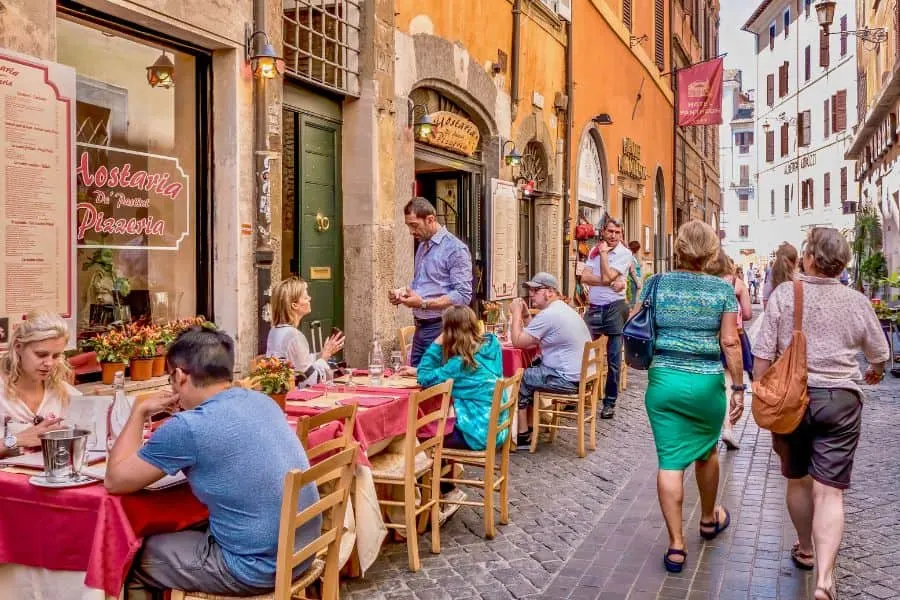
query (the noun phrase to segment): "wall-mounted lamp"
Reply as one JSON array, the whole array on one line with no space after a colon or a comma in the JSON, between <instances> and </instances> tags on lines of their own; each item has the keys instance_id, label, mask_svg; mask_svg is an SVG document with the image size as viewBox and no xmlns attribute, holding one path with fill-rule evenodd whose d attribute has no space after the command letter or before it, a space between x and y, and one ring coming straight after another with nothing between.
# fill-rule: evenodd
<instances>
[{"instance_id":1,"label":"wall-mounted lamp","mask_svg":"<svg viewBox=\"0 0 900 600\"><path fill-rule=\"evenodd\" d=\"M592 122L598 125L612 125L613 121L612 117L607 113L602 113L597 115L592 118Z\"/></svg>"},{"instance_id":2,"label":"wall-mounted lamp","mask_svg":"<svg viewBox=\"0 0 900 600\"><path fill-rule=\"evenodd\" d=\"M251 70L255 77L262 79L273 79L284 73L284 59L278 55L271 43L267 34L264 31L258 30L247 36L246 44L246 54L251 66ZM254 38L259 35L263 36L263 41L254 47Z\"/></svg>"},{"instance_id":3,"label":"wall-mounted lamp","mask_svg":"<svg viewBox=\"0 0 900 600\"><path fill-rule=\"evenodd\" d=\"M887 30L883 28L864 28L852 31L843 31L832 33L829 32L830 28L834 21L834 16L837 2L834 0L820 0L815 6L818 22L823 31L827 35L853 35L865 42L871 43L877 48L882 43L886 42L888 38Z\"/></svg>"},{"instance_id":4,"label":"wall-mounted lamp","mask_svg":"<svg viewBox=\"0 0 900 600\"><path fill-rule=\"evenodd\" d=\"M791 124L796 123L797 120L796 117L787 117L786 113L782 112L774 119L778 122L787 124ZM768 119L763 123L762 127L765 133L769 133L772 129L772 125Z\"/></svg>"},{"instance_id":5,"label":"wall-mounted lamp","mask_svg":"<svg viewBox=\"0 0 900 600\"><path fill-rule=\"evenodd\" d=\"M415 137L423 139L430 137L433 132L434 123L429 114L427 105L423 104L415 104L410 98L408 101L409 107L408 120L409 126L414 126L415 130ZM414 121L417 109L421 109L422 114L418 119Z\"/></svg>"},{"instance_id":6,"label":"wall-mounted lamp","mask_svg":"<svg viewBox=\"0 0 900 600\"><path fill-rule=\"evenodd\" d=\"M152 65L147 67L147 79L150 86L154 88L159 87L166 89L174 87L174 73L175 67L173 63L164 50L159 58Z\"/></svg>"},{"instance_id":7,"label":"wall-mounted lamp","mask_svg":"<svg viewBox=\"0 0 900 600\"><path fill-rule=\"evenodd\" d=\"M507 166L514 167L521 165L522 159L522 155L518 153L515 144L513 140L507 140L502 147L502 152L505 156L505 163ZM512 148L508 153L506 149L511 144Z\"/></svg>"}]
</instances>

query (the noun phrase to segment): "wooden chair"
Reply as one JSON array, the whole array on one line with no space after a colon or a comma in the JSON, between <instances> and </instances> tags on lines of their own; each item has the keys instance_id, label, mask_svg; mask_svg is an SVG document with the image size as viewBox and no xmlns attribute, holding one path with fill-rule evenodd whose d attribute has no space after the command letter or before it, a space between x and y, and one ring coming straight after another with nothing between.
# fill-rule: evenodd
<instances>
[{"instance_id":1,"label":"wooden chair","mask_svg":"<svg viewBox=\"0 0 900 600\"><path fill-rule=\"evenodd\" d=\"M483 507L485 534L486 539L493 539L496 533L494 519L494 494L499 492L499 523L505 525L509 521L508 495L509 473L509 456L512 443L512 417L517 408L518 393L523 371L521 368L513 377L498 380L494 389L488 429L487 440L495 440L505 431L506 437L503 443L499 445L489 443L485 450L479 451L444 448L442 452L442 460L448 463L457 463L478 467L484 470L484 480L460 479L449 477L442 477L441 482L480 488L483 492L483 502L440 500L444 504L479 506ZM495 471L499 469L499 476Z\"/></svg>"},{"instance_id":2,"label":"wooden chair","mask_svg":"<svg viewBox=\"0 0 900 600\"><path fill-rule=\"evenodd\" d=\"M574 394L562 394L544 391L535 391L533 411L533 429L530 453L536 452L541 428L548 429L550 434L550 442L554 441L556 431L560 429L576 430L577 435L577 448L578 456L583 458L586 454L584 441L585 427L589 424L589 448L593 451L596 447L596 411L599 395L603 389L607 373L606 348L607 339L602 335L596 340L585 344L578 392ZM560 419L575 420L575 425L560 425ZM565 411L562 407L574 404L576 410L572 412ZM549 416L548 423L542 423L541 415ZM546 403L549 407L541 408Z\"/></svg>"},{"instance_id":3,"label":"wooden chair","mask_svg":"<svg viewBox=\"0 0 900 600\"><path fill-rule=\"evenodd\" d=\"M418 548L417 525L418 517L428 511L431 523L431 552L440 554L439 508L440 490L440 474L443 439L453 380L449 380L444 383L409 395L406 434L404 439L402 460L396 461L397 454L381 453L371 458L373 479L376 485L402 487L404 501L378 500L382 507L404 507L404 518L402 524L386 523L387 528L405 531L410 570L414 572L420 569ZM435 436L420 443L417 438L417 430L432 423L437 423ZM423 412L422 404L440 396L440 409L420 416ZM421 504L416 506L416 489L421 490Z\"/></svg>"},{"instance_id":4,"label":"wooden chair","mask_svg":"<svg viewBox=\"0 0 900 600\"><path fill-rule=\"evenodd\" d=\"M299 419L297 423L296 432L310 462L314 463L316 458L347 448L353 443L353 434L357 410L357 404L346 406L339 406L316 415L308 416ZM308 442L309 432L333 422L341 422L343 426L342 435L338 437L311 447Z\"/></svg>"},{"instance_id":5,"label":"wooden chair","mask_svg":"<svg viewBox=\"0 0 900 600\"><path fill-rule=\"evenodd\" d=\"M478 334L483 336L485 333L485 322L483 319L479 319L481 320L478 320L477 330Z\"/></svg>"},{"instance_id":6,"label":"wooden chair","mask_svg":"<svg viewBox=\"0 0 900 600\"><path fill-rule=\"evenodd\" d=\"M628 367L625 361L625 349L623 344L620 361L619 390L620 393L624 392L627 388L627 377Z\"/></svg>"},{"instance_id":7,"label":"wooden chair","mask_svg":"<svg viewBox=\"0 0 900 600\"><path fill-rule=\"evenodd\" d=\"M358 445L354 445L304 471L292 470L285 475L284 490L281 511L274 593L243 597L247 600L285 600L306 598L306 589L322 578L322 600L337 600L339 592L339 552L346 506L353 478ZM320 536L299 550L294 551L296 530L317 516L322 516L324 529ZM320 500L311 506L297 512L300 489L314 481L320 489L327 484L333 484L327 493L320 493ZM226 600L230 597L204 593L172 590L170 600ZM312 557L312 565L296 580L292 581L291 577L294 567ZM324 559L319 557L324 551Z\"/></svg>"},{"instance_id":8,"label":"wooden chair","mask_svg":"<svg viewBox=\"0 0 900 600\"><path fill-rule=\"evenodd\" d=\"M412 346L412 342L415 331L415 326L407 326L399 328L399 339L400 349L403 354L404 361L408 362Z\"/></svg>"}]
</instances>

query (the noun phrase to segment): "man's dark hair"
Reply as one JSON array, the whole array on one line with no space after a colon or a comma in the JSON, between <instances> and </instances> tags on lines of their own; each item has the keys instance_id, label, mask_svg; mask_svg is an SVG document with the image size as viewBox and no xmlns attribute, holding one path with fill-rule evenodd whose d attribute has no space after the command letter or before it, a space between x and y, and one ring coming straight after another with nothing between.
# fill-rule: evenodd
<instances>
[{"instance_id":1,"label":"man's dark hair","mask_svg":"<svg viewBox=\"0 0 900 600\"><path fill-rule=\"evenodd\" d=\"M641 245L638 241L634 240L628 243L629 248L632 253L636 253L641 249Z\"/></svg>"},{"instance_id":2,"label":"man's dark hair","mask_svg":"<svg viewBox=\"0 0 900 600\"><path fill-rule=\"evenodd\" d=\"M209 327L195 326L181 332L166 353L166 363L169 371L179 368L189 375L194 386L203 387L233 380L234 362L234 342L226 332Z\"/></svg>"},{"instance_id":3,"label":"man's dark hair","mask_svg":"<svg viewBox=\"0 0 900 600\"><path fill-rule=\"evenodd\" d=\"M414 215L418 219L424 219L428 216L436 216L436 212L434 207L430 201L422 197L415 197L404 206L404 215Z\"/></svg>"}]
</instances>

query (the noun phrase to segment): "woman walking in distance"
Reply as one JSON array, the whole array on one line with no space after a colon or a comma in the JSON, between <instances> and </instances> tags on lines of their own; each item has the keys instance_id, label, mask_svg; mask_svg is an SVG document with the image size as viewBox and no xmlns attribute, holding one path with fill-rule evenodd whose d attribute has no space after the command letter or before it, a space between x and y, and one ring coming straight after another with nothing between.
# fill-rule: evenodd
<instances>
[{"instance_id":1,"label":"woman walking in distance","mask_svg":"<svg viewBox=\"0 0 900 600\"><path fill-rule=\"evenodd\" d=\"M684 471L694 463L701 504L699 533L706 540L714 539L730 525L731 516L725 508L716 504L719 476L717 445L726 411L725 382L720 352L724 350L733 382L743 382L741 349L737 328L738 303L732 286L720 278L706 273L716 259L720 246L719 238L710 226L695 219L680 228L675 246L678 271L657 276L655 307L656 336L645 401L659 460L658 483L659 500L669 535L669 547L664 556L664 565L669 572L680 572L687 558L683 527ZM743 412L744 385L733 385L731 390L729 415L733 424ZM640 305L654 287L648 282L643 289Z\"/></svg>"},{"instance_id":2,"label":"woman walking in distance","mask_svg":"<svg viewBox=\"0 0 900 600\"><path fill-rule=\"evenodd\" d=\"M795 275L802 283L803 297L802 328L807 340L807 387L809 402L805 415L795 431L787 435L773 434L773 446L781 461L782 473L788 479L786 503L799 538L790 552L796 567L809 570L816 568L816 600L835 600L834 566L844 527L843 492L849 487L855 452L860 434L862 411L862 394L857 382L861 377L856 355L862 350L870 366L865 375L866 382L872 386L883 380L885 363L889 357L888 344L870 302L861 293L841 284L839 278L851 256L849 245L837 228L814 228L809 232L802 257L804 274ZM769 299L766 316L754 346L754 379L759 380L775 358L784 352L790 343L794 324L794 289L790 284L775 288Z\"/></svg>"}]
</instances>

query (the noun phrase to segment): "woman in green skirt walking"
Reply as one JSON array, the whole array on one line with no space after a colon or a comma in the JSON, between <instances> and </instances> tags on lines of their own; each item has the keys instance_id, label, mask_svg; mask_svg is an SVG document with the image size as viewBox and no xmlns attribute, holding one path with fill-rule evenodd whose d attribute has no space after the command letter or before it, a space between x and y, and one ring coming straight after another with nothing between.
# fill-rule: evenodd
<instances>
[{"instance_id":1,"label":"woman in green skirt walking","mask_svg":"<svg viewBox=\"0 0 900 600\"><path fill-rule=\"evenodd\" d=\"M725 382L720 352L724 350L729 371L735 383L743 380L741 350L737 327L738 306L732 287L721 279L704 273L709 263L715 260L720 247L718 236L710 226L696 219L679 228L675 249L678 270L659 276L654 305L656 336L645 401L658 455L658 491L660 504L669 534L669 547L664 558L665 568L671 572L680 572L687 557L683 529L683 472L694 463L701 504L699 533L705 540L713 539L729 526L731 518L727 510L716 503L719 475L717 445L726 411ZM731 390L729 415L733 424L743 412L744 385L734 385ZM653 287L649 283L643 287L641 302Z\"/></svg>"}]
</instances>

